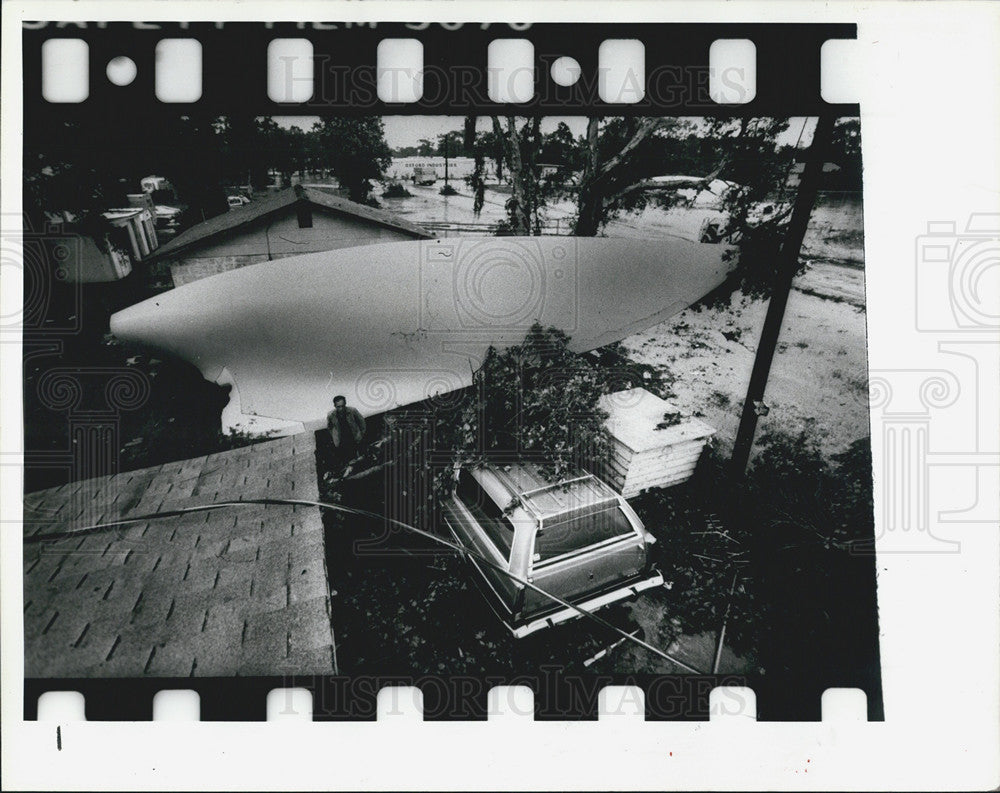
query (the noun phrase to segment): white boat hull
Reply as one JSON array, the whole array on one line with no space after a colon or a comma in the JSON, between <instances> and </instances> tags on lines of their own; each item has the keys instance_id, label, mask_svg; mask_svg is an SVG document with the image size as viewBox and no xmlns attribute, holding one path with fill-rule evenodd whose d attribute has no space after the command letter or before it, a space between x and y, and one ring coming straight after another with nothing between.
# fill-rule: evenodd
<instances>
[{"instance_id":1,"label":"white boat hull","mask_svg":"<svg viewBox=\"0 0 1000 793\"><path fill-rule=\"evenodd\" d=\"M559 237L500 237L432 240L379 244L292 257L244 267L185 285L115 313L110 326L116 337L176 355L196 365L208 380L233 386L231 401L224 414L223 427L288 432L322 426L334 395L341 394L364 415L372 415L467 386L490 345L502 349L521 341L534 320L561 329L571 337L570 348L579 353L612 343L667 319L722 284L732 265L723 258L726 247L682 241Z\"/></svg>"}]
</instances>

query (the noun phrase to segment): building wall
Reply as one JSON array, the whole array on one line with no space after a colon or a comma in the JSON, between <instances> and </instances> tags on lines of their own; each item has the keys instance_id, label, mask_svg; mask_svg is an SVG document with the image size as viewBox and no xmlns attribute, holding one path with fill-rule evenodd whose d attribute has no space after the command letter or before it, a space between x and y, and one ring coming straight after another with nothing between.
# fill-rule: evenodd
<instances>
[{"instance_id":1,"label":"building wall","mask_svg":"<svg viewBox=\"0 0 1000 793\"><path fill-rule=\"evenodd\" d=\"M266 255L226 256L201 257L178 260L170 264L170 271L174 286L176 287L214 275L231 270L269 260Z\"/></svg>"},{"instance_id":2,"label":"building wall","mask_svg":"<svg viewBox=\"0 0 1000 793\"><path fill-rule=\"evenodd\" d=\"M297 255L384 242L405 241L415 239L411 234L347 216L331 213L313 205L313 224L311 228L299 228L296 211L293 206L277 217L244 229L238 229L183 253L169 264L174 284L178 286L209 276L255 263Z\"/></svg>"},{"instance_id":3,"label":"building wall","mask_svg":"<svg viewBox=\"0 0 1000 793\"><path fill-rule=\"evenodd\" d=\"M439 179L443 181L445 172L445 158L441 156L415 156L411 157L394 158L388 172L391 178L402 180L409 180L412 176L414 167L418 165L433 167L436 171ZM454 180L461 180L473 174L475 161L470 157L450 157L448 163L449 179Z\"/></svg>"}]
</instances>

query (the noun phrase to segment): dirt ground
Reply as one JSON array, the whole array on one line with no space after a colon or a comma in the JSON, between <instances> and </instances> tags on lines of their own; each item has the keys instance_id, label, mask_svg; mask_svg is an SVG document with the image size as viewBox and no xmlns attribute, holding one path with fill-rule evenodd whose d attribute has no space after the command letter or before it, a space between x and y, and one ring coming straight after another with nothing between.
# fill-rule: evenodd
<instances>
[{"instance_id":1,"label":"dirt ground","mask_svg":"<svg viewBox=\"0 0 1000 793\"><path fill-rule=\"evenodd\" d=\"M759 420L758 435L773 429L794 433L809 427L826 455L842 451L850 442L869 434L866 334L863 271L851 265L817 260L794 280L764 400L771 411ZM767 308L766 301L749 299L737 292L724 307L686 310L668 321L623 341L634 359L665 369L673 383L674 402L682 412L703 418L718 430L717 441L721 451L732 447L756 349Z\"/></svg>"}]
</instances>

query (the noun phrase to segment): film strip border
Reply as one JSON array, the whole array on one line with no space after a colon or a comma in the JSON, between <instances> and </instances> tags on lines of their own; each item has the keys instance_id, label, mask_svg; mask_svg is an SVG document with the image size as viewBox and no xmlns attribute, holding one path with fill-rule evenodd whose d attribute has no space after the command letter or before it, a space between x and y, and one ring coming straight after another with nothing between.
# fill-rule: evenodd
<instances>
[{"instance_id":1,"label":"film strip border","mask_svg":"<svg viewBox=\"0 0 1000 793\"><path fill-rule=\"evenodd\" d=\"M60 117L96 112L132 114L204 108L220 113L231 107L267 115L326 112L376 114L500 113L787 116L831 112L843 116L858 115L858 104L825 102L821 94L821 53L825 42L856 38L856 24L768 24L764 23L686 24L343 23L52 22L24 22L24 100ZM756 77L754 94L723 101L712 88L713 43L738 42L749 51ZM62 95L43 84L46 57L80 73L76 88ZM391 93L384 88L398 76L419 73L419 86ZM287 68L274 78L276 60ZM634 64L621 73L620 63ZM168 92L175 101L161 101Z\"/></svg>"},{"instance_id":2,"label":"film strip border","mask_svg":"<svg viewBox=\"0 0 1000 793\"><path fill-rule=\"evenodd\" d=\"M25 680L24 719L46 721L143 721L167 719L179 711L182 719L208 721L281 721L285 716L307 721L374 721L401 714L426 721L485 721L508 713L536 721L591 721L610 716L629 716L655 722L685 722L737 718L747 721L879 721L884 718L877 693L848 684L795 691L796 713L768 706L784 699L774 683L732 675L565 675L551 669L533 677L419 676L382 675L378 676L98 679Z\"/></svg>"},{"instance_id":3,"label":"film strip border","mask_svg":"<svg viewBox=\"0 0 1000 793\"><path fill-rule=\"evenodd\" d=\"M821 51L826 41L856 37L854 24L605 24L527 25L483 23L445 25L421 23L75 23L37 22L24 25L24 98L37 118L71 118L76 114L107 114L108 118L183 112L186 107L222 112L231 108L273 115L328 112L373 114L520 113L646 115L812 115L823 111L856 116L858 105L827 103L821 96ZM87 720L145 720L156 716L156 698L165 691L194 693L202 720L265 720L276 692L307 692L312 720L376 720L384 693L409 685L419 689L424 720L485 720L491 713L491 698L497 686L525 686L531 696L530 713L537 720L596 719L608 690L633 685L641 694L638 714L652 721L707 720L721 713L773 720L817 720L825 716L825 690L783 692L779 681L713 676L602 677L543 674L536 678L504 681L473 677L183 678L25 680L24 714L27 719L43 717L39 697L71 691L82 695ZM712 47L718 41L752 42L757 91L749 102L721 103L711 96ZM46 98L43 76L46 44L53 40L84 42L78 65L86 72L86 92L66 102ZM392 68L420 67L422 87L405 101L384 101L379 88L381 46L386 40L406 43L403 51L420 57ZM600 79L609 42L640 60L639 85L627 101L610 101ZM270 58L291 57L306 42L311 74L293 73L293 89L310 84L295 101L277 101L268 77ZM490 78L498 42L522 64L518 84L528 75L528 91L496 91ZM187 98L166 103L158 96L162 84L178 69L187 74ZM185 42L187 55L171 65L160 47L164 41ZM116 79L108 66L124 57L135 68L127 80ZM568 59L577 67L577 80L559 80L559 62ZM881 719L878 691L868 693L867 717Z\"/></svg>"}]
</instances>

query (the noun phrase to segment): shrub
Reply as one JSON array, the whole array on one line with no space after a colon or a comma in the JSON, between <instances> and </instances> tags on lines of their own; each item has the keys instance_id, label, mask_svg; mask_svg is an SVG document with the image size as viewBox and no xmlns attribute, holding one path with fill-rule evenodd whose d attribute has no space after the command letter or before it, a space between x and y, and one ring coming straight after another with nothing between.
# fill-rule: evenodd
<instances>
[{"instance_id":1,"label":"shrub","mask_svg":"<svg viewBox=\"0 0 1000 793\"><path fill-rule=\"evenodd\" d=\"M729 606L726 643L740 654L758 648L764 633L779 647L792 636L811 636L828 643L830 618L848 606L848 596L837 602L829 592L857 592L851 609L870 609L860 593L867 592L862 552L869 548L873 535L870 441L866 436L827 462L809 430L794 435L778 432L761 436L760 449L744 484L734 490L727 482L725 463L712 448L705 451L693 478L682 486L646 491L631 502L649 530L660 541L653 547L666 578L674 583L668 594L669 612L679 620L685 633L717 632Z\"/></svg>"},{"instance_id":2,"label":"shrub","mask_svg":"<svg viewBox=\"0 0 1000 793\"><path fill-rule=\"evenodd\" d=\"M413 194L409 192L403 184L398 182L390 184L383 192L382 195L385 198L401 198L412 197Z\"/></svg>"}]
</instances>

